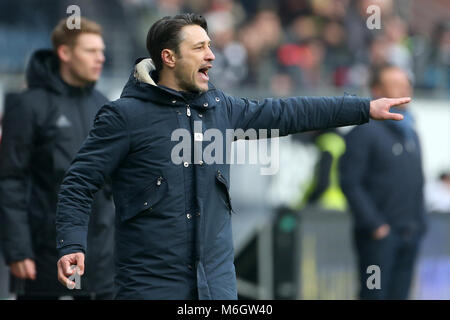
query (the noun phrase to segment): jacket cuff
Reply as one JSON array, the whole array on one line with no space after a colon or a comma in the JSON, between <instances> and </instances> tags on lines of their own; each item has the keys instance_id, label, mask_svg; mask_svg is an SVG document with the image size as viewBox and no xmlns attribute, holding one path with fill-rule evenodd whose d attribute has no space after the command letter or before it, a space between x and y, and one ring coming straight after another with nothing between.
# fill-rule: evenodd
<instances>
[{"instance_id":1,"label":"jacket cuff","mask_svg":"<svg viewBox=\"0 0 450 320\"><path fill-rule=\"evenodd\" d=\"M81 245L73 244L74 245L70 245L60 248L58 251L58 261L62 256L74 253L81 252L84 254L85 254L85 250L84 249Z\"/></svg>"},{"instance_id":2,"label":"jacket cuff","mask_svg":"<svg viewBox=\"0 0 450 320\"><path fill-rule=\"evenodd\" d=\"M4 260L7 265L8 265L14 262L22 261L26 259L36 260L35 259L35 257L33 253L32 252L26 253L20 254L22 253L13 254L9 254L5 252L4 253Z\"/></svg>"},{"instance_id":3,"label":"jacket cuff","mask_svg":"<svg viewBox=\"0 0 450 320\"><path fill-rule=\"evenodd\" d=\"M20 261L27 259L35 260L35 256L33 251L31 242L29 238L25 240L20 242L14 241L9 241L10 239L3 238L3 249L3 254L5 262L9 265L10 263ZM13 239L16 240L18 239Z\"/></svg>"},{"instance_id":4,"label":"jacket cuff","mask_svg":"<svg viewBox=\"0 0 450 320\"><path fill-rule=\"evenodd\" d=\"M366 123L370 121L370 105L371 99L369 98L361 98L362 109L362 113L363 123Z\"/></svg>"},{"instance_id":5,"label":"jacket cuff","mask_svg":"<svg viewBox=\"0 0 450 320\"><path fill-rule=\"evenodd\" d=\"M355 95L351 94L345 93L343 99L343 107L346 112L341 113L343 116L349 114L354 114L353 120L354 124L360 125L369 122L370 118L370 104L371 98L360 98ZM355 113L356 110L358 110L356 114Z\"/></svg>"},{"instance_id":6,"label":"jacket cuff","mask_svg":"<svg viewBox=\"0 0 450 320\"><path fill-rule=\"evenodd\" d=\"M76 246L85 253L87 245L87 231L84 227L80 229L77 229L70 232L65 233L61 233L57 239L56 247L59 253L69 251L68 247L73 248ZM78 252L80 251L75 251ZM72 253L74 252L69 252Z\"/></svg>"}]
</instances>

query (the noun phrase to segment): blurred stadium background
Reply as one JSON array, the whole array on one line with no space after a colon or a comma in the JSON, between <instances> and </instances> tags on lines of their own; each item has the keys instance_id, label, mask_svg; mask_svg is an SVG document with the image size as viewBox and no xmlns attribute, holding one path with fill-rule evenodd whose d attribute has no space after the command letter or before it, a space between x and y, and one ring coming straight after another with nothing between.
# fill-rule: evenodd
<instances>
[{"instance_id":1,"label":"blurred stadium background","mask_svg":"<svg viewBox=\"0 0 450 320\"><path fill-rule=\"evenodd\" d=\"M67 6L74 4L80 6L82 15L103 25L106 48L106 62L98 88L112 100L118 98L136 58L148 55L145 48L145 37L150 25L162 16L185 12L200 12L207 18L216 58L210 77L215 86L235 95L255 98L298 95L341 95L345 92L368 96L367 84L369 67L387 62L398 65L407 70L414 82L415 93L412 108L423 147L424 168L427 186L434 183L441 172L450 170L450 6L449 0L277 0L48 0L0 0L0 96L25 88L24 69L31 54L35 49L50 47L49 36L54 25L66 15ZM350 221L348 213L325 212L315 208L307 208L297 213L287 208L302 195L312 175L318 152L310 142L307 134L280 139L280 171L274 176L260 176L258 165L233 165L232 170L232 199L236 214L233 222L239 294L241 298L261 299L355 299L357 278L350 238ZM450 299L450 212L429 212L429 232L423 244L411 295L412 299ZM368 30L366 7L374 3L381 7L381 30ZM9 298L6 268L0 260L0 298ZM5 101L2 97L0 104L0 115Z\"/></svg>"}]
</instances>

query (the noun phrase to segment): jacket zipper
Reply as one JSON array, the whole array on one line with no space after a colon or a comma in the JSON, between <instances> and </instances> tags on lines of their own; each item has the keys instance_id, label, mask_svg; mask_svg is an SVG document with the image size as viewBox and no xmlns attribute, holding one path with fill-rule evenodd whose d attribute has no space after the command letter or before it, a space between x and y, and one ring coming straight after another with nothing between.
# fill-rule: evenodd
<instances>
[{"instance_id":1,"label":"jacket zipper","mask_svg":"<svg viewBox=\"0 0 450 320\"><path fill-rule=\"evenodd\" d=\"M83 97L79 96L75 99L77 99L78 105L77 104L78 113L81 123L82 133L83 137L82 140L84 140L87 136L89 132L89 127L88 129L85 117L84 106L82 103L82 98Z\"/></svg>"},{"instance_id":2,"label":"jacket zipper","mask_svg":"<svg viewBox=\"0 0 450 320\"><path fill-rule=\"evenodd\" d=\"M186 110L187 116L190 117L191 116L191 112L190 107L191 106L187 105Z\"/></svg>"}]
</instances>

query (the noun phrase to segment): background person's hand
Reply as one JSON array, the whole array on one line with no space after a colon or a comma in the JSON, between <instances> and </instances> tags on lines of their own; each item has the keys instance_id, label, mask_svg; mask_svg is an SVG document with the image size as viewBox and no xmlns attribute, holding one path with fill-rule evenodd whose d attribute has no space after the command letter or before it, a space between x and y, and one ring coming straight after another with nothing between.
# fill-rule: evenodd
<instances>
[{"instance_id":1,"label":"background person's hand","mask_svg":"<svg viewBox=\"0 0 450 320\"><path fill-rule=\"evenodd\" d=\"M370 101L370 115L371 119L378 120L403 120L403 115L396 113L392 113L389 111L391 107L411 102L411 97L406 97L402 98L382 98L375 100Z\"/></svg>"},{"instance_id":2,"label":"background person's hand","mask_svg":"<svg viewBox=\"0 0 450 320\"><path fill-rule=\"evenodd\" d=\"M9 268L10 266L10 272L16 277L20 279L28 279L35 280L36 278L36 271L35 264L34 260L28 258L23 260L10 263Z\"/></svg>"},{"instance_id":3,"label":"background person's hand","mask_svg":"<svg viewBox=\"0 0 450 320\"><path fill-rule=\"evenodd\" d=\"M62 256L59 260L57 264L58 272L58 279L60 283L69 288L75 286L74 282L68 279L76 270L75 268L71 269L71 265L76 265L79 271L80 276L84 274L84 264L85 256L83 252L74 253Z\"/></svg>"},{"instance_id":4,"label":"background person's hand","mask_svg":"<svg viewBox=\"0 0 450 320\"><path fill-rule=\"evenodd\" d=\"M390 227L388 224L384 224L380 226L373 232L373 238L376 240L380 240L384 238L389 235L390 231Z\"/></svg>"}]
</instances>

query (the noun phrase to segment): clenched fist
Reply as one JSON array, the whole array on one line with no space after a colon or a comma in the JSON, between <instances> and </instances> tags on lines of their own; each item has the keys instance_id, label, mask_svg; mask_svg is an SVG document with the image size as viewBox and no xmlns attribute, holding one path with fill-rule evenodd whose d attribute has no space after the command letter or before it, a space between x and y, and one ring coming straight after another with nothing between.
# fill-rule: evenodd
<instances>
[{"instance_id":1,"label":"clenched fist","mask_svg":"<svg viewBox=\"0 0 450 320\"><path fill-rule=\"evenodd\" d=\"M74 272L78 271L80 276L84 274L84 265L85 255L81 251L76 253L69 254L61 257L57 264L58 272L58 279L65 287L71 288L75 286L74 282L68 279ZM71 268L72 265L76 265L77 268Z\"/></svg>"}]
</instances>

